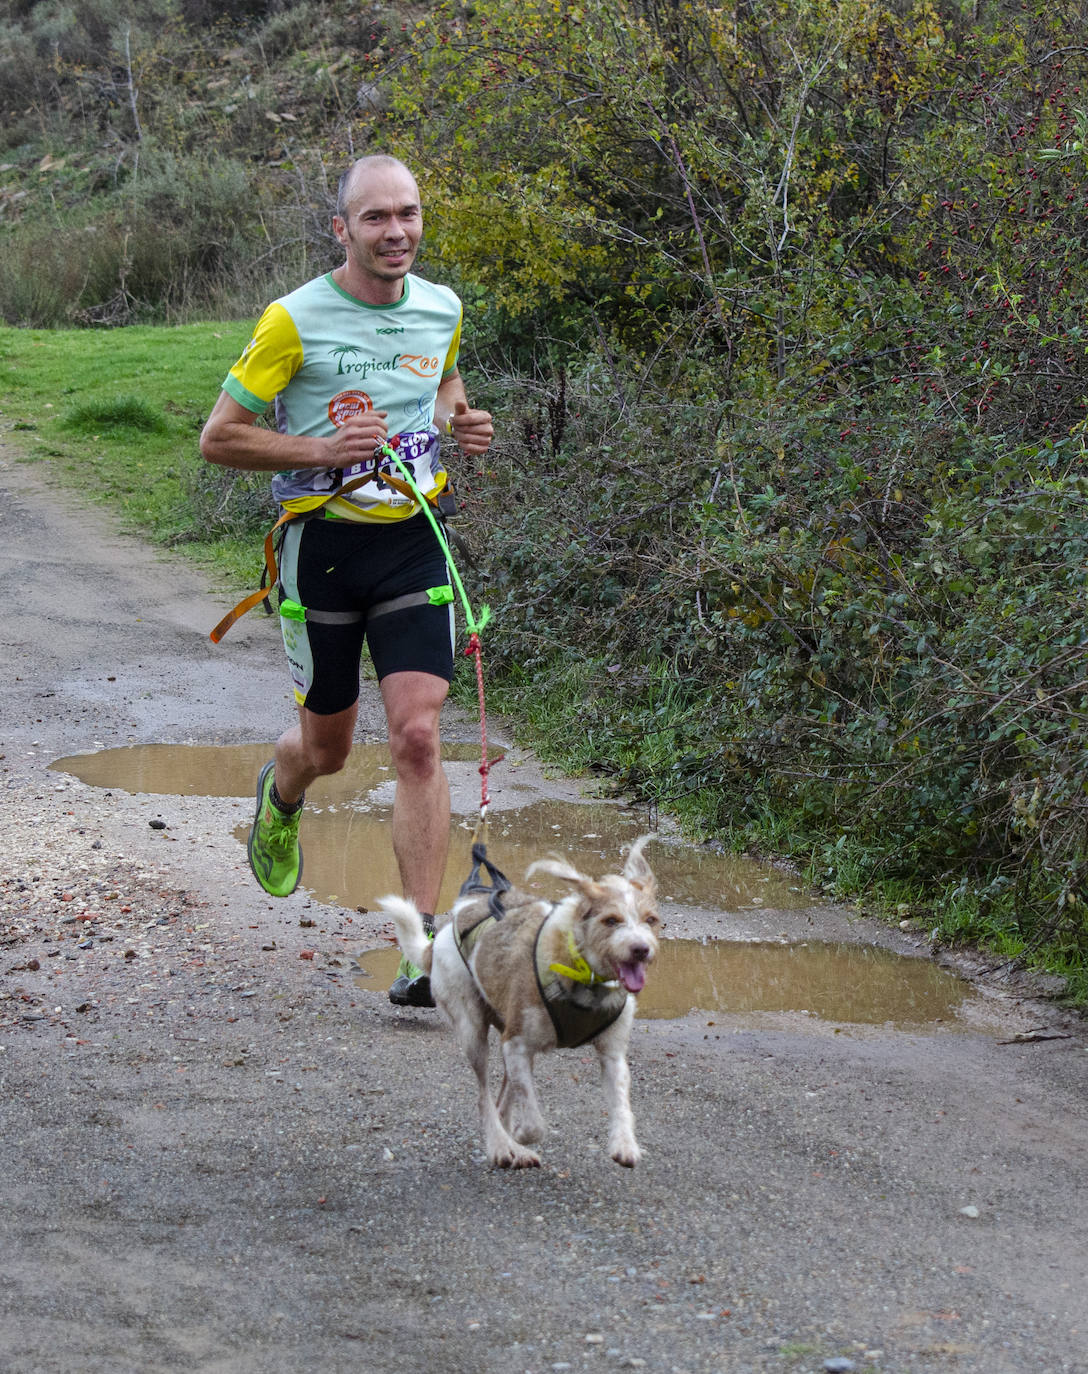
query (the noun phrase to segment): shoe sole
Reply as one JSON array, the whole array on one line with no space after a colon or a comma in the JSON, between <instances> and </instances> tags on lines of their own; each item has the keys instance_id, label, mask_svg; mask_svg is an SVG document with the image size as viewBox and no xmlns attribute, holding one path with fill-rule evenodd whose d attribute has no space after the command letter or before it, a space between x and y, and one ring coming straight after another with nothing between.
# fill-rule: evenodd
<instances>
[{"instance_id":1,"label":"shoe sole","mask_svg":"<svg viewBox=\"0 0 1088 1374\"><path fill-rule=\"evenodd\" d=\"M303 867L303 853L299 845L299 864L294 886L286 893L271 892L260 878L253 860L253 845L257 827L264 801L264 785L267 774L274 769L275 761L271 760L262 769L258 777L256 793L256 808L253 821L247 842L247 855L251 872L261 888L268 895L279 898L290 896L300 885Z\"/></svg>"}]
</instances>

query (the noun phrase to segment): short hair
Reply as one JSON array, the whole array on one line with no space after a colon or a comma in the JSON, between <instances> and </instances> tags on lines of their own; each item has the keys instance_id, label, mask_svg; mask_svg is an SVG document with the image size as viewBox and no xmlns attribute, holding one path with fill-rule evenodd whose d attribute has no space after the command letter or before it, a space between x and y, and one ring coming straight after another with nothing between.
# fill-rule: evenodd
<instances>
[{"instance_id":1,"label":"short hair","mask_svg":"<svg viewBox=\"0 0 1088 1374\"><path fill-rule=\"evenodd\" d=\"M349 207L350 187L358 171L368 167L400 168L415 180L409 168L399 159L393 156L384 154L375 154L356 159L341 175L338 182L335 214L342 219L346 219Z\"/></svg>"}]
</instances>

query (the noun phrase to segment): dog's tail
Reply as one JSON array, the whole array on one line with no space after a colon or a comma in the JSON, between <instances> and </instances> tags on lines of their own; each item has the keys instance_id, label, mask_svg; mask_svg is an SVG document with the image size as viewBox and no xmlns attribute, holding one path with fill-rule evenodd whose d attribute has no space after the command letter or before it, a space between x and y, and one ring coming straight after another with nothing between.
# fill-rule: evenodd
<instances>
[{"instance_id":1,"label":"dog's tail","mask_svg":"<svg viewBox=\"0 0 1088 1374\"><path fill-rule=\"evenodd\" d=\"M425 973L430 973L433 947L425 932L421 914L413 902L400 896L390 895L381 899L378 904L380 910L394 922L398 943L404 956Z\"/></svg>"}]
</instances>

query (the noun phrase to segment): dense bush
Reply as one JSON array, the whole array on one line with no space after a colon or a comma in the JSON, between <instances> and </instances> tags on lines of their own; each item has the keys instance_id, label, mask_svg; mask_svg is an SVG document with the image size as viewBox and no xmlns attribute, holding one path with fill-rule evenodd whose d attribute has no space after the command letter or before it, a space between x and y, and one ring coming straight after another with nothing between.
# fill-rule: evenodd
<instances>
[{"instance_id":1,"label":"dense bush","mask_svg":"<svg viewBox=\"0 0 1088 1374\"><path fill-rule=\"evenodd\" d=\"M989 28L922 5L904 15L857 5L854 30L764 11L750 49L715 67L711 16L664 43L652 9L617 37L610 66L628 77L580 103L603 28L577 53L528 25L499 44L520 75L494 74L495 30L486 49L452 30L432 48L437 89L464 97L476 72L483 109L464 138L478 163L495 168L505 125L491 107L539 101L548 76L562 177L544 163L533 175L576 201L578 215L548 217L553 253L594 277L616 213L608 182L640 186L641 232L627 250L621 302L597 296L595 362L581 352L558 420L537 401L512 400L522 419L493 462L477 535L491 549L492 593L504 633L494 648L527 710L543 682L568 681L578 697L579 749L620 769L627 785L691 811L707 830L765 843L773 831L828 876L889 880L955 896L978 932L1085 953L1085 612L1083 254L1085 182L1076 103L1088 70L1071 13L1006 13ZM558 312L539 294L506 302L506 336L531 323L541 388L564 351L549 317L577 318L585 299L571 291ZM501 224L501 194L459 219L455 162L413 124L438 173L449 164L449 241L470 236L472 219ZM766 67L777 35L795 60L771 62L783 79L771 84ZM667 299L633 286L658 277L671 281ZM790 209L767 188L790 173ZM491 240L472 270L490 285ZM639 99L644 119L621 118ZM638 64L621 44L643 44ZM639 164L656 147L656 172Z\"/></svg>"}]
</instances>

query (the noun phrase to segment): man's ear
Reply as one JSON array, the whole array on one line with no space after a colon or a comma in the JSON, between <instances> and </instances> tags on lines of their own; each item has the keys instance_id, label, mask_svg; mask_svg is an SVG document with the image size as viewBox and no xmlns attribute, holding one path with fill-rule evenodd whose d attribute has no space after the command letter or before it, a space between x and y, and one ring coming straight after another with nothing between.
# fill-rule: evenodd
<instances>
[{"instance_id":1,"label":"man's ear","mask_svg":"<svg viewBox=\"0 0 1088 1374\"><path fill-rule=\"evenodd\" d=\"M334 235L339 243L346 244L346 225L344 219L338 215L332 216L332 227Z\"/></svg>"}]
</instances>

